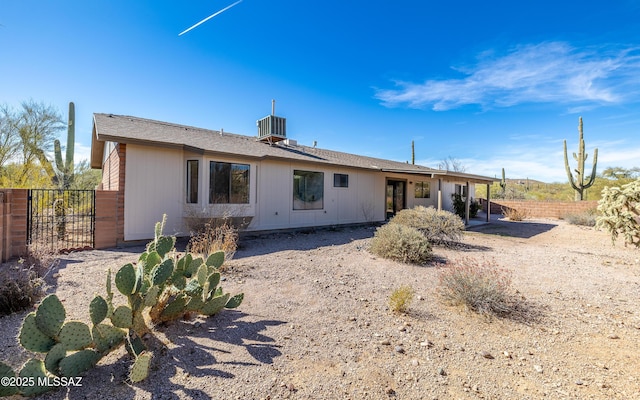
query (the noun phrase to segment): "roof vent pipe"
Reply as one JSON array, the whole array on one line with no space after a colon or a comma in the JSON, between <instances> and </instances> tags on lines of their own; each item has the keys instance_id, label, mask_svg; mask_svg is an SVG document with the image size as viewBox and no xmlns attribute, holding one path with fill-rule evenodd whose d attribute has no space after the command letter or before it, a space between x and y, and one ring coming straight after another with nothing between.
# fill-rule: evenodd
<instances>
[{"instance_id":1,"label":"roof vent pipe","mask_svg":"<svg viewBox=\"0 0 640 400\"><path fill-rule=\"evenodd\" d=\"M271 115L275 115L275 99L272 99L272 106Z\"/></svg>"}]
</instances>

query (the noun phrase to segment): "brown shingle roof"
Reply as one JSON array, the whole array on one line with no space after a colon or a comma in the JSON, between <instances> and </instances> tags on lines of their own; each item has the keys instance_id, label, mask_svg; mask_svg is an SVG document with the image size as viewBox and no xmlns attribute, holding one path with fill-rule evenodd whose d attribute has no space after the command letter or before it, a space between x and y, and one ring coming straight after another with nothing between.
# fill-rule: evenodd
<instances>
[{"instance_id":1,"label":"brown shingle roof","mask_svg":"<svg viewBox=\"0 0 640 400\"><path fill-rule=\"evenodd\" d=\"M92 143L92 168L101 168L103 150L105 141L177 148L204 153L238 156L255 159L280 159L358 168L381 171L405 172L414 174L458 176L462 175L479 179L483 181L493 179L467 174L460 174L437 170L422 166L340 152L301 145L288 146L282 142L272 145L258 141L256 137L246 136L211 130L128 116L96 113L94 117L94 123Z\"/></svg>"}]
</instances>

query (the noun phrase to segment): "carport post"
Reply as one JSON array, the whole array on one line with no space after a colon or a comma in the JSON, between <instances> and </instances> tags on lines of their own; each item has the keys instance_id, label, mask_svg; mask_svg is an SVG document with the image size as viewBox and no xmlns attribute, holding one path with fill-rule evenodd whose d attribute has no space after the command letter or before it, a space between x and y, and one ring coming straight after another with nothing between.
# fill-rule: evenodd
<instances>
[{"instance_id":1,"label":"carport post","mask_svg":"<svg viewBox=\"0 0 640 400\"><path fill-rule=\"evenodd\" d=\"M466 183L466 187L465 208L465 225L469 225L470 204L470 184L468 180Z\"/></svg>"},{"instance_id":2,"label":"carport post","mask_svg":"<svg viewBox=\"0 0 640 400\"><path fill-rule=\"evenodd\" d=\"M440 211L442 210L442 178L438 178L438 185L437 204L437 210Z\"/></svg>"},{"instance_id":3,"label":"carport post","mask_svg":"<svg viewBox=\"0 0 640 400\"><path fill-rule=\"evenodd\" d=\"M486 216L486 222L490 222L491 207L490 188L490 184L486 184L486 194L487 192L486 201L487 199L486 204L487 209Z\"/></svg>"}]
</instances>

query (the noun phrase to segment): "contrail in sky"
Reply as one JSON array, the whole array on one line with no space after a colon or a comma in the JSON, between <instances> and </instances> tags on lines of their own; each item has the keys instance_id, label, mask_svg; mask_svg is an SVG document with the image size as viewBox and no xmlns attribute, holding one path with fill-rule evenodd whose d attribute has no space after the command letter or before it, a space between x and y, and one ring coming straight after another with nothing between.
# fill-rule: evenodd
<instances>
[{"instance_id":1,"label":"contrail in sky","mask_svg":"<svg viewBox=\"0 0 640 400\"><path fill-rule=\"evenodd\" d=\"M244 0L239 0L234 3L220 10L199 22L180 33L179 36L180 36L188 32L193 29L212 18L233 7L238 4L242 2Z\"/></svg>"}]
</instances>

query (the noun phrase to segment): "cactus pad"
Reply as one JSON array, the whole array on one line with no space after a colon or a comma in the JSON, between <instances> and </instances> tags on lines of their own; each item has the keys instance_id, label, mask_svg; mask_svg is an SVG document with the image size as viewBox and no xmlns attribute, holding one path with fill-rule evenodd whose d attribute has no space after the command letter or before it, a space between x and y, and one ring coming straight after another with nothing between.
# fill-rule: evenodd
<instances>
[{"instance_id":1,"label":"cactus pad","mask_svg":"<svg viewBox=\"0 0 640 400\"><path fill-rule=\"evenodd\" d=\"M221 296L215 297L205 303L200 312L205 315L213 315L222 310L228 302L230 296L228 293Z\"/></svg>"},{"instance_id":2,"label":"cactus pad","mask_svg":"<svg viewBox=\"0 0 640 400\"><path fill-rule=\"evenodd\" d=\"M59 367L61 375L67 377L77 377L79 376L97 364L101 357L100 353L93 350L85 349L69 355L61 360L59 364Z\"/></svg>"},{"instance_id":3,"label":"cactus pad","mask_svg":"<svg viewBox=\"0 0 640 400\"><path fill-rule=\"evenodd\" d=\"M162 262L162 258L160 256L157 252L154 251L149 253L144 264L144 270L146 274L150 273L153 269L154 268Z\"/></svg>"},{"instance_id":4,"label":"cactus pad","mask_svg":"<svg viewBox=\"0 0 640 400\"><path fill-rule=\"evenodd\" d=\"M223 264L225 259L225 255L224 251L220 250L215 252L210 255L209 256L206 261L206 265L214 267L218 270Z\"/></svg>"},{"instance_id":5,"label":"cactus pad","mask_svg":"<svg viewBox=\"0 0 640 400\"><path fill-rule=\"evenodd\" d=\"M132 366L129 377L132 382L135 383L139 382L147 378L149 373L150 365L152 357L152 353L144 352L138 356Z\"/></svg>"},{"instance_id":6,"label":"cactus pad","mask_svg":"<svg viewBox=\"0 0 640 400\"><path fill-rule=\"evenodd\" d=\"M123 344L126 333L122 330L113 326L105 324L97 324L92 329L92 335L96 350L104 354Z\"/></svg>"},{"instance_id":7,"label":"cactus pad","mask_svg":"<svg viewBox=\"0 0 640 400\"><path fill-rule=\"evenodd\" d=\"M184 292L191 296L199 296L202 292L202 287L199 283L197 279L191 279L187 284L184 289Z\"/></svg>"},{"instance_id":8,"label":"cactus pad","mask_svg":"<svg viewBox=\"0 0 640 400\"><path fill-rule=\"evenodd\" d=\"M0 378L14 378L16 375L12 368L6 364L0 361ZM0 385L0 397L4 397L13 395L19 393L19 389L17 387L13 386L4 385Z\"/></svg>"},{"instance_id":9,"label":"cactus pad","mask_svg":"<svg viewBox=\"0 0 640 400\"><path fill-rule=\"evenodd\" d=\"M37 326L41 332L52 338L56 337L65 319L66 315L64 307L57 296L52 294L43 299L36 312L35 321Z\"/></svg>"},{"instance_id":10,"label":"cactus pad","mask_svg":"<svg viewBox=\"0 0 640 400\"><path fill-rule=\"evenodd\" d=\"M131 308L124 306L119 306L115 310L111 319L113 325L119 328L130 328L133 323L133 316Z\"/></svg>"},{"instance_id":11,"label":"cactus pad","mask_svg":"<svg viewBox=\"0 0 640 400\"><path fill-rule=\"evenodd\" d=\"M189 263L186 271L185 272L185 276L187 277L191 277L197 274L199 268L204 262L204 261L201 257L195 259L191 259L190 263ZM189 253L188 255L184 257L192 257Z\"/></svg>"},{"instance_id":12,"label":"cactus pad","mask_svg":"<svg viewBox=\"0 0 640 400\"><path fill-rule=\"evenodd\" d=\"M175 319L182 315L186 310L186 305L188 298L184 293L180 293L170 302L167 305L162 311L160 316L162 321L166 321Z\"/></svg>"},{"instance_id":13,"label":"cactus pad","mask_svg":"<svg viewBox=\"0 0 640 400\"><path fill-rule=\"evenodd\" d=\"M160 287L156 286L151 286L148 290L145 295L144 300L144 305L148 307L152 307L157 303L159 294L160 292Z\"/></svg>"},{"instance_id":14,"label":"cactus pad","mask_svg":"<svg viewBox=\"0 0 640 400\"><path fill-rule=\"evenodd\" d=\"M35 352L46 353L54 346L55 340L43 333L36 325L36 313L32 312L25 317L19 335L20 344L26 349Z\"/></svg>"},{"instance_id":15,"label":"cactus pad","mask_svg":"<svg viewBox=\"0 0 640 400\"><path fill-rule=\"evenodd\" d=\"M194 296L192 297L191 297L185 308L187 312L188 311L191 311L200 312L205 303L204 302L201 298L200 296Z\"/></svg>"},{"instance_id":16,"label":"cactus pad","mask_svg":"<svg viewBox=\"0 0 640 400\"><path fill-rule=\"evenodd\" d=\"M29 359L23 366L19 374L20 378L33 378L35 385L22 386L20 390L24 396L30 396L40 394L49 391L52 387L36 385L41 380L47 377L43 361L36 359Z\"/></svg>"},{"instance_id":17,"label":"cactus pad","mask_svg":"<svg viewBox=\"0 0 640 400\"><path fill-rule=\"evenodd\" d=\"M79 321L71 321L64 324L59 333L59 339L60 343L64 344L67 350L80 350L89 346L92 342L91 330L87 324Z\"/></svg>"},{"instance_id":18,"label":"cactus pad","mask_svg":"<svg viewBox=\"0 0 640 400\"><path fill-rule=\"evenodd\" d=\"M234 296L225 304L224 308L231 309L236 308L242 303L244 296L243 292L239 294Z\"/></svg>"},{"instance_id":19,"label":"cactus pad","mask_svg":"<svg viewBox=\"0 0 640 400\"><path fill-rule=\"evenodd\" d=\"M169 277L173 274L174 266L172 259L167 259L153 269L150 275L151 277L151 281L153 285L160 285L164 284Z\"/></svg>"},{"instance_id":20,"label":"cactus pad","mask_svg":"<svg viewBox=\"0 0 640 400\"><path fill-rule=\"evenodd\" d=\"M180 271L176 271L172 276L171 278L171 282L174 287L179 290L184 290L186 286L187 282L186 278L184 276Z\"/></svg>"},{"instance_id":21,"label":"cactus pad","mask_svg":"<svg viewBox=\"0 0 640 400\"><path fill-rule=\"evenodd\" d=\"M137 357L145 351L146 351L146 347L140 338L136 334L136 336L127 338L129 339L125 341L125 347L128 353L133 356Z\"/></svg>"},{"instance_id":22,"label":"cactus pad","mask_svg":"<svg viewBox=\"0 0 640 400\"><path fill-rule=\"evenodd\" d=\"M107 317L108 311L108 304L106 300L101 296L96 296L91 302L89 307L90 311L90 317L93 324L96 325L100 323Z\"/></svg>"},{"instance_id":23,"label":"cactus pad","mask_svg":"<svg viewBox=\"0 0 640 400\"><path fill-rule=\"evenodd\" d=\"M218 272L214 272L208 276L208 291L212 292L216 289L220 282L221 278L221 274Z\"/></svg>"},{"instance_id":24,"label":"cactus pad","mask_svg":"<svg viewBox=\"0 0 640 400\"><path fill-rule=\"evenodd\" d=\"M136 274L134 266L130 263L120 268L116 274L115 279L115 284L117 288L120 292L126 296L133 294L136 282Z\"/></svg>"},{"instance_id":25,"label":"cactus pad","mask_svg":"<svg viewBox=\"0 0 640 400\"><path fill-rule=\"evenodd\" d=\"M181 257L177 256L179 257L176 262L176 268L175 268L177 272L184 273L184 272L186 268L185 260L186 262L186 257Z\"/></svg>"},{"instance_id":26,"label":"cactus pad","mask_svg":"<svg viewBox=\"0 0 640 400\"><path fill-rule=\"evenodd\" d=\"M136 267L136 279L134 287L132 293L137 293L146 289L142 289L145 283L145 275L144 268L142 265L138 264Z\"/></svg>"},{"instance_id":27,"label":"cactus pad","mask_svg":"<svg viewBox=\"0 0 640 400\"><path fill-rule=\"evenodd\" d=\"M206 264L201 264L197 271L197 279L199 284L204 287L208 279L209 273L208 268Z\"/></svg>"},{"instance_id":28,"label":"cactus pad","mask_svg":"<svg viewBox=\"0 0 640 400\"><path fill-rule=\"evenodd\" d=\"M49 372L55 375L59 375L59 362L66 356L67 350L64 344L59 343L54 346L51 349L47 354L44 361L44 365Z\"/></svg>"},{"instance_id":29,"label":"cactus pad","mask_svg":"<svg viewBox=\"0 0 640 400\"><path fill-rule=\"evenodd\" d=\"M175 237L161 236L155 243L155 250L162 258L173 249L175 245Z\"/></svg>"}]
</instances>

